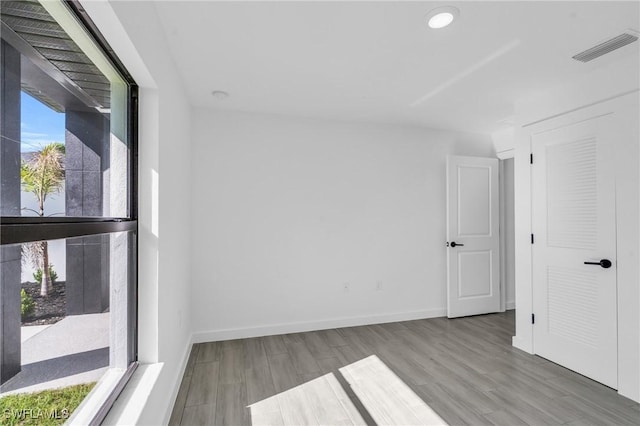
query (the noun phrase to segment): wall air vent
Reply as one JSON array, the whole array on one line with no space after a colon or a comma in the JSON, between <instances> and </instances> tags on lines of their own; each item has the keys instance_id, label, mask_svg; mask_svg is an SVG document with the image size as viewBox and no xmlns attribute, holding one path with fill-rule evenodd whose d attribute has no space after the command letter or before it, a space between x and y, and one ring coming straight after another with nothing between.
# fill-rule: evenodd
<instances>
[{"instance_id":1,"label":"wall air vent","mask_svg":"<svg viewBox=\"0 0 640 426\"><path fill-rule=\"evenodd\" d=\"M573 56L572 58L578 61L586 63L622 47L634 42L638 40L638 34L631 30L628 30L621 34Z\"/></svg>"}]
</instances>

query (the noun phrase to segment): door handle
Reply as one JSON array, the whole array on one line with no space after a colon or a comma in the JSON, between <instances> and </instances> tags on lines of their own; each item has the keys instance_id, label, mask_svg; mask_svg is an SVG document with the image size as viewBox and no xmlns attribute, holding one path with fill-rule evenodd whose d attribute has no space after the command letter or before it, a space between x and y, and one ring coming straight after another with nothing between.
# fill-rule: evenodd
<instances>
[{"instance_id":1,"label":"door handle","mask_svg":"<svg viewBox=\"0 0 640 426\"><path fill-rule=\"evenodd\" d=\"M606 269L611 267L612 266L612 262L610 260L606 259L602 259L598 262L584 262L584 264L589 265L598 265Z\"/></svg>"},{"instance_id":2,"label":"door handle","mask_svg":"<svg viewBox=\"0 0 640 426\"><path fill-rule=\"evenodd\" d=\"M450 247L463 246L464 246L464 244L453 242L451 242L450 245Z\"/></svg>"}]
</instances>

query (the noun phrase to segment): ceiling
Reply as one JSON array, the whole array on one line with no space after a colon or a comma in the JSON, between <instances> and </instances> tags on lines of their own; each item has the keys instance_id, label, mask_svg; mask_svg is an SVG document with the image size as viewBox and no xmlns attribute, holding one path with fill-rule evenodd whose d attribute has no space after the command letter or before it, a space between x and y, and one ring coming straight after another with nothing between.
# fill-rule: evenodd
<instances>
[{"instance_id":1,"label":"ceiling","mask_svg":"<svg viewBox=\"0 0 640 426\"><path fill-rule=\"evenodd\" d=\"M551 2L360 2L267 2L157 1L155 5L166 36L169 50L184 80L188 95L195 106L354 121L393 123L487 133L509 126L516 101L544 89L561 85L595 69L638 53L640 42L636 42L588 63L573 61L572 56L628 29L640 30L640 2L588 1ZM461 10L458 19L446 29L432 30L424 23L424 17L432 8L451 4ZM227 91L231 96L221 101L210 94L215 90Z\"/></svg>"}]
</instances>

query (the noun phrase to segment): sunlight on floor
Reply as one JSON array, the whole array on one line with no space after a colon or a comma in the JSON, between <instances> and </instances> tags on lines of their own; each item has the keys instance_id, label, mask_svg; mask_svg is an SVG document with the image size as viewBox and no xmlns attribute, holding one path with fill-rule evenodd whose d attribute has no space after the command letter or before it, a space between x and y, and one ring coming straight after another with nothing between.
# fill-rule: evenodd
<instances>
[{"instance_id":1,"label":"sunlight on floor","mask_svg":"<svg viewBox=\"0 0 640 426\"><path fill-rule=\"evenodd\" d=\"M318 425L322 424L343 425L365 425L366 423L333 373L328 374L253 404L249 406L253 425ZM377 424L394 425L448 425L374 354L373 355L341 368L340 371L359 400Z\"/></svg>"},{"instance_id":2,"label":"sunlight on floor","mask_svg":"<svg viewBox=\"0 0 640 426\"><path fill-rule=\"evenodd\" d=\"M366 425L366 424L334 375L330 373L258 402L249 406L251 414L252 425L313 425L325 424L344 425Z\"/></svg>"},{"instance_id":3,"label":"sunlight on floor","mask_svg":"<svg viewBox=\"0 0 640 426\"><path fill-rule=\"evenodd\" d=\"M377 424L392 425L448 425L443 419L423 401L397 376L377 356L373 355L339 369L349 383L352 389Z\"/></svg>"}]
</instances>

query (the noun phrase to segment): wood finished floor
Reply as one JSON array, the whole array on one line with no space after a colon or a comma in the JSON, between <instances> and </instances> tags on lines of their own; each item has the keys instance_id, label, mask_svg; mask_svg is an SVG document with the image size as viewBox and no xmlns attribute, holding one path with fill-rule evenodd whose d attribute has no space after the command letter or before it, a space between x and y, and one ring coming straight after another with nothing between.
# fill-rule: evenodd
<instances>
[{"instance_id":1,"label":"wood finished floor","mask_svg":"<svg viewBox=\"0 0 640 426\"><path fill-rule=\"evenodd\" d=\"M330 395L322 390L339 383L338 389L326 401L326 407L338 405L334 402L345 395L342 408L346 413L337 424L376 423L339 370L374 354L448 425L640 425L640 405L619 395L613 390L537 356L529 355L510 346L514 331L514 310L503 313L449 320L440 318L199 344L193 346L170 420L170 425L249 425L253 422L283 424L319 423L320 413L327 414L321 400L305 417L290 417L292 412L307 409L298 405L295 395L315 385L316 395ZM252 419L248 406L257 402L262 411ZM360 413L350 413L350 407L354 407Z\"/></svg>"}]
</instances>

